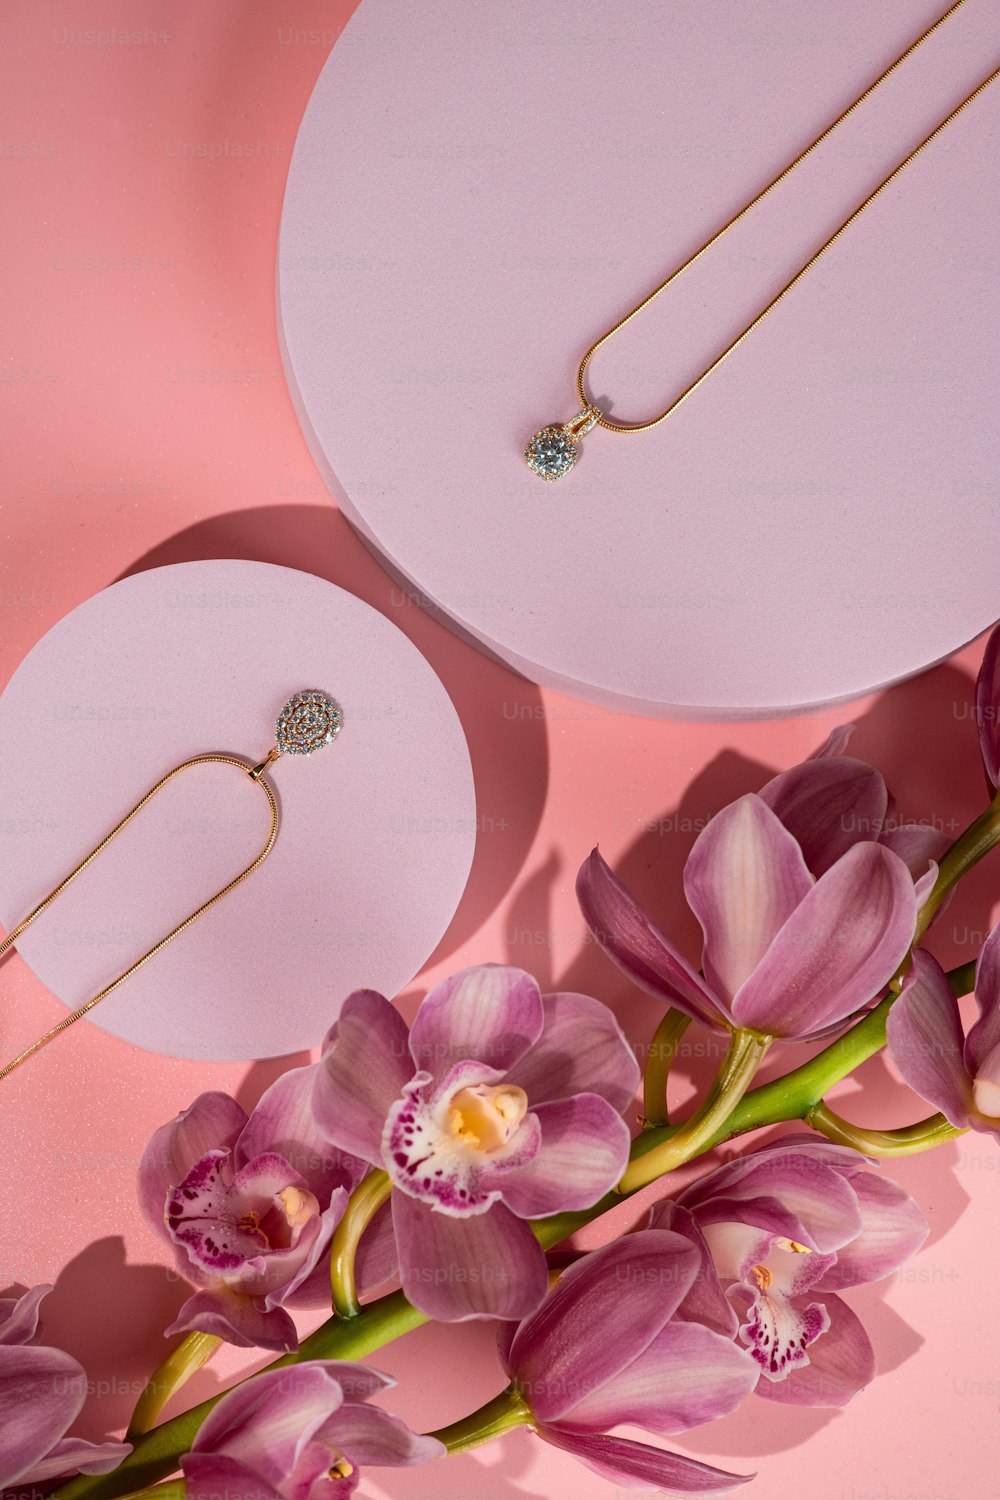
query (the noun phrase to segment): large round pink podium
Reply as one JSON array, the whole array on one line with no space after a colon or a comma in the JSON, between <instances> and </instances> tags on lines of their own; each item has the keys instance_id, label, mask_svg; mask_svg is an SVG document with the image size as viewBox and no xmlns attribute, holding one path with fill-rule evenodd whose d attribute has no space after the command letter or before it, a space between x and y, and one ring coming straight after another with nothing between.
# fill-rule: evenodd
<instances>
[{"instance_id":1,"label":"large round pink podium","mask_svg":"<svg viewBox=\"0 0 1000 1500\"><path fill-rule=\"evenodd\" d=\"M1000 613L992 543L997 527L996 319L1000 201L985 189L1000 143L1000 84L983 95L889 188L714 376L661 427L639 436L591 432L573 473L547 485L526 469L521 451L535 429L575 415L574 373L582 351L786 163L940 12L938 0L849 1L805 14L799 0L717 0L697 6L638 0L622 9L598 0L512 0L501 6L363 0L323 70L302 124L288 182L279 249L279 320L292 392L319 464L364 538L454 628L536 681L602 704L660 716L756 716L849 698L920 670L969 640ZM634 420L656 413L720 351L875 185L993 66L995 20L987 0L972 0L795 174L592 361L589 394L615 415Z\"/></svg>"}]
</instances>

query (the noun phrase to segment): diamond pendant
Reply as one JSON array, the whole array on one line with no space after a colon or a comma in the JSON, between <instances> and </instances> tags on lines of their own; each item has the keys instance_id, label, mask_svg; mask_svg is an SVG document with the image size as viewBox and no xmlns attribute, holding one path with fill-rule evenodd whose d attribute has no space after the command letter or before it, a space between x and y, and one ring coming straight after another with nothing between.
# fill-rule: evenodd
<instances>
[{"instance_id":1,"label":"diamond pendant","mask_svg":"<svg viewBox=\"0 0 1000 1500\"><path fill-rule=\"evenodd\" d=\"M597 406L587 405L575 417L566 423L547 426L536 433L527 444L524 453L528 466L545 481L553 481L568 473L576 463L580 455L578 440L596 424L601 414Z\"/></svg>"},{"instance_id":2,"label":"diamond pendant","mask_svg":"<svg viewBox=\"0 0 1000 1500\"><path fill-rule=\"evenodd\" d=\"M276 725L276 744L281 753L308 755L325 745L332 743L342 725L341 710L330 696L318 690L306 690L293 696L279 714Z\"/></svg>"}]
</instances>

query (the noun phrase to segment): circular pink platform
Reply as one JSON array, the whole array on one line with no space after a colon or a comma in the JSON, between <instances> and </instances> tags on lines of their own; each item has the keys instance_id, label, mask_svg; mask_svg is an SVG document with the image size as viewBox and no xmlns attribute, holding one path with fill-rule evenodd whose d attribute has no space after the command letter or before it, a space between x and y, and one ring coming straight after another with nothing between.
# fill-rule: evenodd
<instances>
[{"instance_id":1,"label":"circular pink platform","mask_svg":"<svg viewBox=\"0 0 1000 1500\"><path fill-rule=\"evenodd\" d=\"M33 648L0 697L0 806L3 810L4 857L0 872L0 920L9 931L166 770L193 755L217 750L257 760L273 742L275 716L291 693L309 687L328 691L344 710L337 741L308 757L282 757L270 772L283 814L278 841L263 866L95 1009L93 1022L116 1036L172 1056L235 1059L280 1055L317 1045L350 989L370 985L393 996L410 981L439 941L460 899L472 859L476 819L471 765L459 719L436 674L404 635L379 612L322 579L292 569L238 561L210 561L164 567L127 577L70 613ZM16 944L21 955L52 993L74 1008L104 986L172 926L249 863L264 842L269 822L265 796L232 766L206 766L186 771L164 789ZM9 1020L4 1027L4 1058L31 1041Z\"/></svg>"},{"instance_id":2,"label":"circular pink platform","mask_svg":"<svg viewBox=\"0 0 1000 1500\"><path fill-rule=\"evenodd\" d=\"M1000 83L980 98L876 202L724 366L664 426L640 436L591 432L574 473L547 486L524 467L522 446L535 429L575 414L575 364L593 339L698 245L831 119L941 11L940 0L849 1L804 12L799 0L716 0L700 7L641 0L617 11L602 0L511 0L503 6L363 0L319 78L300 131L285 198L279 255L279 318L293 395L320 464L361 534L457 628L534 680L600 703L655 715L742 716L782 712L857 695L926 667L975 635L1000 613L993 547L997 519L996 320L1000 202L987 188L1000 143ZM827 144L591 363L590 395L630 421L658 412L743 326L886 172L995 65L992 5L971 0Z\"/></svg>"}]
</instances>

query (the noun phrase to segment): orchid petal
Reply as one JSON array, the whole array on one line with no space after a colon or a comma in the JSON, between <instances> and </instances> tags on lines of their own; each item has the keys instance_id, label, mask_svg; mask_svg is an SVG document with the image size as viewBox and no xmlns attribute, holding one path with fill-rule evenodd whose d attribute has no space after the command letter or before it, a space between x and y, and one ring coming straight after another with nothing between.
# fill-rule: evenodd
<instances>
[{"instance_id":1,"label":"orchid petal","mask_svg":"<svg viewBox=\"0 0 1000 1500\"><path fill-rule=\"evenodd\" d=\"M862 840L879 841L885 826L888 803L886 784L879 772L862 761L840 754L821 754L774 777L758 794L799 844L807 866L817 878L824 873L852 846Z\"/></svg>"},{"instance_id":2,"label":"orchid petal","mask_svg":"<svg viewBox=\"0 0 1000 1500\"><path fill-rule=\"evenodd\" d=\"M281 1308L264 1309L260 1299L242 1295L224 1288L199 1290L182 1305L175 1320L165 1331L165 1337L197 1331L213 1335L239 1347L258 1347L284 1353L298 1349L298 1339L294 1323L288 1313Z\"/></svg>"},{"instance_id":3,"label":"orchid petal","mask_svg":"<svg viewBox=\"0 0 1000 1500\"><path fill-rule=\"evenodd\" d=\"M324 1425L317 1435L319 1439L343 1454L351 1464L402 1467L421 1464L447 1455L446 1446L431 1435L415 1435L402 1420L376 1407L346 1402Z\"/></svg>"},{"instance_id":4,"label":"orchid petal","mask_svg":"<svg viewBox=\"0 0 1000 1500\"><path fill-rule=\"evenodd\" d=\"M548 1423L563 1417L586 1395L599 1389L642 1354L679 1306L698 1274L699 1256L691 1242L669 1231L648 1230L603 1247L570 1266L534 1315L521 1324L510 1347L509 1362L516 1382L538 1420Z\"/></svg>"},{"instance_id":5,"label":"orchid petal","mask_svg":"<svg viewBox=\"0 0 1000 1500\"><path fill-rule=\"evenodd\" d=\"M947 833L929 824L915 823L894 824L886 830L879 841L901 857L909 869L918 891L918 900L923 890L929 890L928 877L931 885L936 877L939 859L948 847L951 841Z\"/></svg>"},{"instance_id":6,"label":"orchid petal","mask_svg":"<svg viewBox=\"0 0 1000 1500\"><path fill-rule=\"evenodd\" d=\"M680 1195L678 1200L692 1211L700 1224L732 1221L747 1223L776 1235L784 1235L825 1254L852 1242L863 1227L856 1193L838 1170L791 1144L786 1150L748 1156L736 1165L746 1169L738 1173L724 1167L698 1181Z\"/></svg>"},{"instance_id":7,"label":"orchid petal","mask_svg":"<svg viewBox=\"0 0 1000 1500\"><path fill-rule=\"evenodd\" d=\"M356 1278L359 1290L364 1296L399 1275L399 1259L393 1226L391 1203L387 1201L379 1208L366 1229L357 1250L355 1265Z\"/></svg>"},{"instance_id":8,"label":"orchid petal","mask_svg":"<svg viewBox=\"0 0 1000 1500\"><path fill-rule=\"evenodd\" d=\"M316 1123L312 1102L319 1063L285 1072L264 1092L235 1144L233 1158L237 1169L265 1153L277 1153L297 1171L323 1206L327 1205L334 1190L345 1187L349 1194L366 1173L368 1163L333 1146L320 1131Z\"/></svg>"},{"instance_id":9,"label":"orchid petal","mask_svg":"<svg viewBox=\"0 0 1000 1500\"><path fill-rule=\"evenodd\" d=\"M824 1305L830 1321L828 1330L809 1347L809 1364L794 1371L782 1382L761 1381L756 1392L767 1399L785 1404L838 1407L844 1405L874 1378L875 1364L871 1344L861 1322L850 1308L836 1294L824 1294Z\"/></svg>"},{"instance_id":10,"label":"orchid petal","mask_svg":"<svg viewBox=\"0 0 1000 1500\"><path fill-rule=\"evenodd\" d=\"M0 1409L3 1413L3 1426L0 1435L0 1490L29 1474L40 1465L82 1409L86 1396L86 1378L82 1367L68 1353L48 1347L17 1346L3 1349L0 1361Z\"/></svg>"},{"instance_id":11,"label":"orchid petal","mask_svg":"<svg viewBox=\"0 0 1000 1500\"><path fill-rule=\"evenodd\" d=\"M31 1469L30 1474L21 1476L21 1485L39 1485L54 1478L77 1473L92 1475L104 1474L116 1468L132 1451L132 1444L112 1441L96 1443L77 1437L68 1437L57 1442L45 1457Z\"/></svg>"},{"instance_id":12,"label":"orchid petal","mask_svg":"<svg viewBox=\"0 0 1000 1500\"><path fill-rule=\"evenodd\" d=\"M929 1226L916 1202L895 1181L855 1167L849 1171L849 1181L857 1197L863 1225L861 1233L852 1241L837 1251L835 1264L815 1284L815 1291L837 1290L881 1279L895 1271L921 1247L929 1232Z\"/></svg>"},{"instance_id":13,"label":"orchid petal","mask_svg":"<svg viewBox=\"0 0 1000 1500\"><path fill-rule=\"evenodd\" d=\"M386 1115L415 1070L408 1048L409 1033L403 1018L387 999L371 990L359 990L348 997L326 1039L315 1080L312 1104L317 1124L323 1135L342 1150L381 1166L380 1144Z\"/></svg>"},{"instance_id":14,"label":"orchid petal","mask_svg":"<svg viewBox=\"0 0 1000 1500\"><path fill-rule=\"evenodd\" d=\"M750 1481L755 1475L739 1476L720 1470L696 1460L624 1438L602 1434L574 1434L549 1425L538 1429L538 1435L552 1445L570 1453L603 1478L627 1489L690 1494L714 1494L734 1489Z\"/></svg>"},{"instance_id":15,"label":"orchid petal","mask_svg":"<svg viewBox=\"0 0 1000 1500\"><path fill-rule=\"evenodd\" d=\"M495 1176L488 1168L483 1175L483 1186L496 1186L506 1206L522 1218L541 1217L570 1210L589 1208L616 1185L629 1162L630 1132L618 1112L604 1099L595 1094L582 1094L537 1106L533 1112L541 1131L541 1142L531 1160Z\"/></svg>"},{"instance_id":16,"label":"orchid petal","mask_svg":"<svg viewBox=\"0 0 1000 1500\"><path fill-rule=\"evenodd\" d=\"M988 778L994 787L1000 786L1000 627L996 627L989 637L978 676L976 687L975 707L982 757Z\"/></svg>"},{"instance_id":17,"label":"orchid petal","mask_svg":"<svg viewBox=\"0 0 1000 1500\"><path fill-rule=\"evenodd\" d=\"M958 1004L942 968L930 954L918 949L914 952L912 966L888 1015L886 1029L889 1053L904 1080L927 1101L941 1111L952 1124L960 1127L967 1125L973 1104L972 1085L963 1060L964 1038Z\"/></svg>"},{"instance_id":18,"label":"orchid petal","mask_svg":"<svg viewBox=\"0 0 1000 1500\"><path fill-rule=\"evenodd\" d=\"M238 1103L225 1093L214 1091L200 1094L189 1107L155 1132L145 1150L139 1166L138 1187L140 1207L147 1223L160 1237L167 1237L165 1226L165 1204L168 1193L184 1180L195 1163L213 1149L230 1150L247 1123L247 1115Z\"/></svg>"},{"instance_id":19,"label":"orchid petal","mask_svg":"<svg viewBox=\"0 0 1000 1500\"><path fill-rule=\"evenodd\" d=\"M38 1331L40 1303L53 1289L52 1284L40 1284L28 1290L18 1298L0 1300L0 1347L25 1345L35 1337Z\"/></svg>"},{"instance_id":20,"label":"orchid petal","mask_svg":"<svg viewBox=\"0 0 1000 1500\"><path fill-rule=\"evenodd\" d=\"M559 1418L560 1426L575 1431L604 1431L621 1424L635 1425L661 1435L668 1435L728 1415L756 1385L759 1371L750 1355L727 1338L695 1323L669 1321L648 1346L631 1364L587 1395Z\"/></svg>"},{"instance_id":21,"label":"orchid petal","mask_svg":"<svg viewBox=\"0 0 1000 1500\"><path fill-rule=\"evenodd\" d=\"M299 1248L305 1249L305 1255L296 1269L290 1256L272 1255L268 1258L271 1264L278 1260L280 1280L266 1274L256 1282L262 1289L267 1288L263 1303L266 1310L288 1304L299 1307L328 1305L330 1292L329 1251L333 1234L347 1207L348 1194L345 1188L336 1188L331 1196L330 1203L319 1217L314 1233L302 1239Z\"/></svg>"},{"instance_id":22,"label":"orchid petal","mask_svg":"<svg viewBox=\"0 0 1000 1500\"><path fill-rule=\"evenodd\" d=\"M194 1438L191 1451L231 1457L245 1465L256 1475L278 1489L294 1469L299 1456L344 1402L344 1390L336 1375L336 1362L316 1361L267 1371L225 1393L209 1412Z\"/></svg>"},{"instance_id":23,"label":"orchid petal","mask_svg":"<svg viewBox=\"0 0 1000 1500\"><path fill-rule=\"evenodd\" d=\"M523 970L489 963L461 971L434 987L423 1000L411 1029L410 1048L416 1067L439 1079L457 1063L473 1059L505 1073L518 1062L543 1033L544 1011L537 982Z\"/></svg>"},{"instance_id":24,"label":"orchid petal","mask_svg":"<svg viewBox=\"0 0 1000 1500\"><path fill-rule=\"evenodd\" d=\"M641 988L715 1030L726 1030L729 1024L718 1003L698 975L653 922L639 902L627 891L595 849L579 870L575 890L584 919L600 946L627 976Z\"/></svg>"},{"instance_id":25,"label":"orchid petal","mask_svg":"<svg viewBox=\"0 0 1000 1500\"><path fill-rule=\"evenodd\" d=\"M758 967L733 998L731 1012L738 1026L784 1037L795 1037L847 1015L868 997L879 992L895 972L913 940L917 904L910 874L899 857L876 843L857 843L817 881L783 926Z\"/></svg>"},{"instance_id":26,"label":"orchid petal","mask_svg":"<svg viewBox=\"0 0 1000 1500\"><path fill-rule=\"evenodd\" d=\"M832 729L823 743L806 758L810 760L815 760L830 756L842 756L846 754L848 743L858 727L852 722L836 726Z\"/></svg>"},{"instance_id":27,"label":"orchid petal","mask_svg":"<svg viewBox=\"0 0 1000 1500\"><path fill-rule=\"evenodd\" d=\"M401 1269L402 1288L410 1302L424 1314L439 1321L461 1321L484 1318L521 1319L533 1312L543 1300L549 1282L545 1257L529 1225L510 1212L502 1203L496 1203L485 1213L461 1219L440 1213L402 1193L393 1193L391 1202Z\"/></svg>"},{"instance_id":28,"label":"orchid petal","mask_svg":"<svg viewBox=\"0 0 1000 1500\"><path fill-rule=\"evenodd\" d=\"M182 1457L180 1462L185 1482L185 1500L285 1500L281 1492L234 1458L217 1454L192 1451Z\"/></svg>"},{"instance_id":29,"label":"orchid petal","mask_svg":"<svg viewBox=\"0 0 1000 1500\"><path fill-rule=\"evenodd\" d=\"M693 1244L701 1259L696 1277L675 1314L676 1319L699 1323L731 1340L737 1335L738 1321L731 1304L724 1294L710 1249L700 1227L691 1213L675 1201L667 1199L656 1205L651 1213L649 1228L668 1230L681 1234Z\"/></svg>"},{"instance_id":30,"label":"orchid petal","mask_svg":"<svg viewBox=\"0 0 1000 1500\"><path fill-rule=\"evenodd\" d=\"M709 821L694 843L684 870L685 896L705 932L704 971L709 986L728 1003L761 961L779 931L814 884L796 839L759 797L750 793L729 805Z\"/></svg>"},{"instance_id":31,"label":"orchid petal","mask_svg":"<svg viewBox=\"0 0 1000 1500\"><path fill-rule=\"evenodd\" d=\"M968 1073L974 1077L980 1072L987 1060L1000 1046L1000 924L989 934L979 954L976 973L975 991L980 1017L971 1028L964 1046L964 1059Z\"/></svg>"},{"instance_id":32,"label":"orchid petal","mask_svg":"<svg viewBox=\"0 0 1000 1500\"><path fill-rule=\"evenodd\" d=\"M618 1021L607 1005L587 995L562 992L542 996L544 1022L541 1037L507 1073L507 1079L526 1091L530 1106L586 1092L602 1095L621 1115L633 1101L640 1076L640 1068Z\"/></svg>"}]
</instances>

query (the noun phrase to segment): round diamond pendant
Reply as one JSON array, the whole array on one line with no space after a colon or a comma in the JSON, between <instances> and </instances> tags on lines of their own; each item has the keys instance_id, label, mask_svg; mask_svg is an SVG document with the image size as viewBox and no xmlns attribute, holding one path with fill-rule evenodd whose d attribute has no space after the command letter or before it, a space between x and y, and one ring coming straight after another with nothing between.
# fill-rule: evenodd
<instances>
[{"instance_id":1,"label":"round diamond pendant","mask_svg":"<svg viewBox=\"0 0 1000 1500\"><path fill-rule=\"evenodd\" d=\"M320 690L305 690L294 695L282 709L276 721L276 740L279 751L285 753L307 755L332 742L342 727L342 712L330 696Z\"/></svg>"},{"instance_id":2,"label":"round diamond pendant","mask_svg":"<svg viewBox=\"0 0 1000 1500\"><path fill-rule=\"evenodd\" d=\"M553 481L568 473L576 463L580 455L578 440L595 425L600 414L598 408L587 405L572 420L563 424L553 424L538 431L527 444L524 453L528 466L545 481Z\"/></svg>"}]
</instances>

